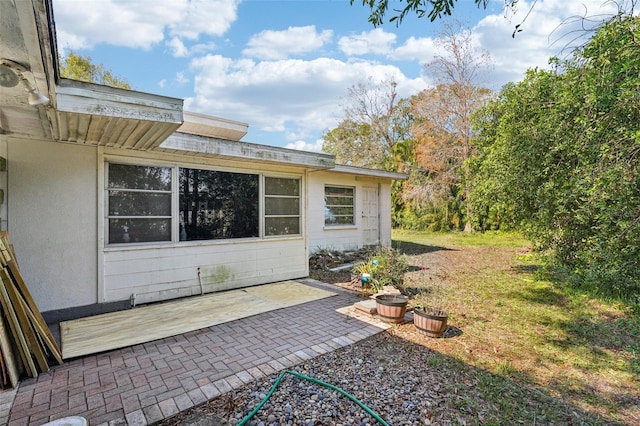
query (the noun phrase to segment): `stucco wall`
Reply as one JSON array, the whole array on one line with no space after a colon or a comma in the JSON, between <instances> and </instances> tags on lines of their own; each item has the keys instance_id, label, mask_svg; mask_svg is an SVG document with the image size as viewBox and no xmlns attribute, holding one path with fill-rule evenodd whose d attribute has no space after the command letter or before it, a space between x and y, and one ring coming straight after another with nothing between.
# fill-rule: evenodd
<instances>
[{"instance_id":1,"label":"stucco wall","mask_svg":"<svg viewBox=\"0 0 640 426\"><path fill-rule=\"evenodd\" d=\"M9 138L7 147L8 169L7 216L9 237L14 245L21 270L30 291L41 311L92 304L97 302L97 263L96 148L47 142L20 140Z\"/></svg>"}]
</instances>

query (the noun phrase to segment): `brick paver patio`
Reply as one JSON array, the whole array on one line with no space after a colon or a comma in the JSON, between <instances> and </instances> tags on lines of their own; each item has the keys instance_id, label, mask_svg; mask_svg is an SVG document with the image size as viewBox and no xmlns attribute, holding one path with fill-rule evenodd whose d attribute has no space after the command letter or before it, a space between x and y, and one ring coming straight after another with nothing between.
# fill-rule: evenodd
<instances>
[{"instance_id":1,"label":"brick paver patio","mask_svg":"<svg viewBox=\"0 0 640 426\"><path fill-rule=\"evenodd\" d=\"M6 423L10 426L27 425L39 425L67 416L81 416L87 419L90 425L120 425L141 426L159 421L252 381L373 335L383 330L385 326L341 314L335 311L358 301L358 297L334 286L329 288L339 295L242 319L189 333L109 352L78 358L56 367L34 379L23 380L16 391L0 392L0 424ZM328 285L309 279L299 281L327 289Z\"/></svg>"}]
</instances>

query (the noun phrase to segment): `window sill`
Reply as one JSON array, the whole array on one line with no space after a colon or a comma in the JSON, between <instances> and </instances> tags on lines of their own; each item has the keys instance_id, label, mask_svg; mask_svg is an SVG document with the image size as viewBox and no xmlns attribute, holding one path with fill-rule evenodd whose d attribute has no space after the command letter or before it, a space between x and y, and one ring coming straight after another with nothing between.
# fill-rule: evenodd
<instances>
[{"instance_id":1,"label":"window sill","mask_svg":"<svg viewBox=\"0 0 640 426\"><path fill-rule=\"evenodd\" d=\"M241 244L253 244L266 243L281 240L286 240L303 239L302 235L297 234L295 235L267 236L260 238L223 239L213 240L199 240L174 242L140 243L112 244L104 247L104 252L128 251L133 250L173 249L179 249L188 247L211 246L218 245Z\"/></svg>"},{"instance_id":2,"label":"window sill","mask_svg":"<svg viewBox=\"0 0 640 426\"><path fill-rule=\"evenodd\" d=\"M359 228L355 225L325 225L324 227L323 225L323 230L327 231L338 230L354 230Z\"/></svg>"}]
</instances>

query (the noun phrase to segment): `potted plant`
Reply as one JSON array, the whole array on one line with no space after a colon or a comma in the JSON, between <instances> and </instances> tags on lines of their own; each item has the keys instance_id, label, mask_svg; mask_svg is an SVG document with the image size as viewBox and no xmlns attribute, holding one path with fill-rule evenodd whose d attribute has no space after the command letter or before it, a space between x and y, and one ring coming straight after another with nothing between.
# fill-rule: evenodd
<instances>
[{"instance_id":1,"label":"potted plant","mask_svg":"<svg viewBox=\"0 0 640 426\"><path fill-rule=\"evenodd\" d=\"M448 312L448 305L446 297L446 289L442 288L442 283L438 281L432 281L428 287L423 289L418 296L414 299L413 314L414 324L420 333L427 336L436 338L441 336L447 330Z\"/></svg>"}]
</instances>

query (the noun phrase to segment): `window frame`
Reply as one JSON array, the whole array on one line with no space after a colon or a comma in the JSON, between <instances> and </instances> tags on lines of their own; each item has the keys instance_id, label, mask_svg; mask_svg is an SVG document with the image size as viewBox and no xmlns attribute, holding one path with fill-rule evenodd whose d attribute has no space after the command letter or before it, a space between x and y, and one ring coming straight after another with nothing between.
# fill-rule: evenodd
<instances>
[{"instance_id":1,"label":"window frame","mask_svg":"<svg viewBox=\"0 0 640 426\"><path fill-rule=\"evenodd\" d=\"M303 210L302 197L303 191L302 176L292 177L294 176L286 176L271 174L263 174L261 181L261 197L262 201L261 222L262 227L261 232L262 237L266 239L288 237L297 237L303 235ZM298 215L290 214L281 215L267 214L266 212L267 198L278 199L298 199ZM281 179L296 180L298 183L298 195L266 194L266 180L270 178L275 179ZM289 233L277 234L267 234L267 218L298 218L298 228L299 232L290 234Z\"/></svg>"},{"instance_id":2,"label":"window frame","mask_svg":"<svg viewBox=\"0 0 640 426\"><path fill-rule=\"evenodd\" d=\"M342 205L328 205L326 202L327 192L327 188L331 188L350 189L352 193L351 197L342 197L345 198L351 198L352 202L351 203L352 211L352 215L333 215L335 216L346 217L351 216L352 220L351 223L327 223L327 215L323 213L323 221L324 227L334 228L355 227L357 226L356 219L356 186L342 185L325 184L323 191L323 212L326 212L329 206L334 207L347 207ZM336 197L336 195L331 195L332 197Z\"/></svg>"},{"instance_id":3,"label":"window frame","mask_svg":"<svg viewBox=\"0 0 640 426\"><path fill-rule=\"evenodd\" d=\"M174 203L173 190L174 176L170 166L154 164L134 164L115 160L117 161L113 161L105 162L105 198L104 202L105 212L105 243L110 246L117 245L121 245L128 246L132 244L138 245L143 244L161 244L170 243L173 239L173 211ZM169 169L170 177L169 190L161 189L126 188L118 187L110 187L110 164L117 165L139 167L152 167ZM114 215L110 214L111 208L110 202L112 192L147 194L160 194L169 195L170 207L170 215ZM170 223L169 239L165 240L147 241L137 242L133 241L125 242L110 242L111 237L110 226L111 220L157 220L168 219Z\"/></svg>"},{"instance_id":4,"label":"window frame","mask_svg":"<svg viewBox=\"0 0 640 426\"><path fill-rule=\"evenodd\" d=\"M268 172L250 169L239 169L230 167L158 160L139 157L122 157L118 155L105 153L102 158L103 170L102 174L103 179L101 195L99 202L101 206L103 222L102 226L103 234L102 238L105 249L138 249L149 247L200 245L207 244L226 244L245 241L260 241L278 239L305 238L305 226L305 176L304 172ZM180 209L179 172L180 168L185 168L257 175L259 182L258 200L259 210L259 233L257 237L180 241ZM142 242L118 242L110 243L109 220L113 218L109 214L109 194L110 190L109 185L109 164L149 167L162 167L171 169L171 191L166 191L171 193L171 217L167 217L171 223L171 239L164 241ZM297 198L299 211L298 217L299 232L294 234L266 235L265 220L265 178L280 178L297 180L299 185L299 195L292 198Z\"/></svg>"}]
</instances>

